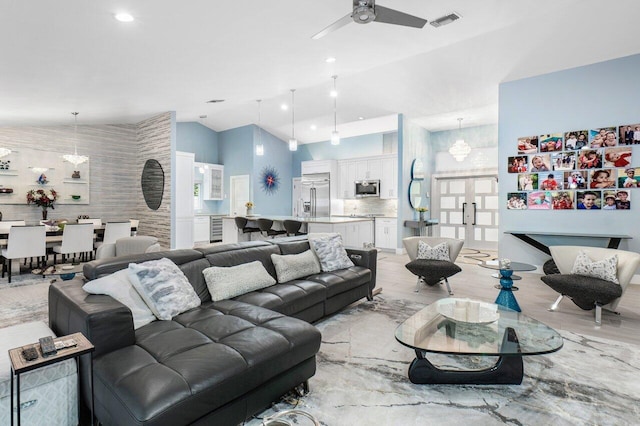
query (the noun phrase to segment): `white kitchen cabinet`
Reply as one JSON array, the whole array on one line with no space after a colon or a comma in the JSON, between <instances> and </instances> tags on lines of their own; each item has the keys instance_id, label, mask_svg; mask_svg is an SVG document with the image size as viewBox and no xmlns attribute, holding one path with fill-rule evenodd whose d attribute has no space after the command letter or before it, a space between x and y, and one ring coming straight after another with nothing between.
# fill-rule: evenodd
<instances>
[{"instance_id":1,"label":"white kitchen cabinet","mask_svg":"<svg viewBox=\"0 0 640 426\"><path fill-rule=\"evenodd\" d=\"M346 247L361 248L366 244L373 243L374 237L373 220L366 220L362 221L329 224L327 223L309 223L308 226L309 233L331 233L333 232L341 234L344 246Z\"/></svg>"},{"instance_id":2,"label":"white kitchen cabinet","mask_svg":"<svg viewBox=\"0 0 640 426\"><path fill-rule=\"evenodd\" d=\"M380 199L394 199L398 198L397 190L398 182L398 171L397 156L383 158L381 161L382 167L382 176L380 179Z\"/></svg>"},{"instance_id":3,"label":"white kitchen cabinet","mask_svg":"<svg viewBox=\"0 0 640 426\"><path fill-rule=\"evenodd\" d=\"M397 243L397 219L387 218L375 218L375 244L376 248L395 250Z\"/></svg>"},{"instance_id":4,"label":"white kitchen cabinet","mask_svg":"<svg viewBox=\"0 0 640 426\"><path fill-rule=\"evenodd\" d=\"M223 200L224 196L223 185L224 166L215 164L204 164L203 193L203 200Z\"/></svg>"},{"instance_id":5,"label":"white kitchen cabinet","mask_svg":"<svg viewBox=\"0 0 640 426\"><path fill-rule=\"evenodd\" d=\"M352 160L344 160L339 162L338 171L338 198L343 199L351 199L355 198L355 186L354 182L356 181L356 168L357 162Z\"/></svg>"},{"instance_id":6,"label":"white kitchen cabinet","mask_svg":"<svg viewBox=\"0 0 640 426\"><path fill-rule=\"evenodd\" d=\"M355 160L356 162L356 180L381 180L383 173L383 166L381 157L373 157L371 158L363 158Z\"/></svg>"},{"instance_id":7,"label":"white kitchen cabinet","mask_svg":"<svg viewBox=\"0 0 640 426\"><path fill-rule=\"evenodd\" d=\"M301 161L301 174L304 175L308 174L325 173L329 173L335 176L337 165L336 160L312 160L308 161Z\"/></svg>"},{"instance_id":8,"label":"white kitchen cabinet","mask_svg":"<svg viewBox=\"0 0 640 426\"><path fill-rule=\"evenodd\" d=\"M194 210L193 193L194 171L194 163L195 155L192 153L180 152L176 152L175 156L176 170L175 187L174 196L175 204L171 203L174 210L175 229L172 236L171 249L193 248L194 238Z\"/></svg>"},{"instance_id":9,"label":"white kitchen cabinet","mask_svg":"<svg viewBox=\"0 0 640 426\"><path fill-rule=\"evenodd\" d=\"M194 217L194 242L209 242L210 240L211 227L210 226L210 217L206 215L199 215Z\"/></svg>"}]
</instances>

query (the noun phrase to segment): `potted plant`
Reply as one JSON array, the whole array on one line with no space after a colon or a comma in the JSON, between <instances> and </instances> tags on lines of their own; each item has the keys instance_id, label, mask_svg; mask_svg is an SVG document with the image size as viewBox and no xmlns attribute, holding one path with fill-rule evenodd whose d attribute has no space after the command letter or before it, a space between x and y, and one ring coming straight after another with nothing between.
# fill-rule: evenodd
<instances>
[{"instance_id":1,"label":"potted plant","mask_svg":"<svg viewBox=\"0 0 640 426\"><path fill-rule=\"evenodd\" d=\"M46 189L32 189L27 192L27 204L33 204L42 208L42 219L46 221L49 208L54 209L54 203L57 199L58 195L54 189L44 190Z\"/></svg>"},{"instance_id":2,"label":"potted plant","mask_svg":"<svg viewBox=\"0 0 640 426\"><path fill-rule=\"evenodd\" d=\"M253 211L254 203L250 201L249 200L246 204L245 202L246 211L246 215L249 216L253 214Z\"/></svg>"}]
</instances>

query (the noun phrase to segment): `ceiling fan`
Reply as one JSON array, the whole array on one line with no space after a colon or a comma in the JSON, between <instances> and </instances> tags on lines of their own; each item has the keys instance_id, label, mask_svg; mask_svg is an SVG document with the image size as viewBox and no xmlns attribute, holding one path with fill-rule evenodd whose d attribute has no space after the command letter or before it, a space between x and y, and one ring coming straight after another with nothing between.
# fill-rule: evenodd
<instances>
[{"instance_id":1,"label":"ceiling fan","mask_svg":"<svg viewBox=\"0 0 640 426\"><path fill-rule=\"evenodd\" d=\"M353 0L353 11L328 26L316 34L312 36L312 39L318 39L342 27L352 21L361 24L366 24L373 21L378 22L418 28L423 28L427 20L395 10L381 6L375 4L375 0Z\"/></svg>"}]
</instances>

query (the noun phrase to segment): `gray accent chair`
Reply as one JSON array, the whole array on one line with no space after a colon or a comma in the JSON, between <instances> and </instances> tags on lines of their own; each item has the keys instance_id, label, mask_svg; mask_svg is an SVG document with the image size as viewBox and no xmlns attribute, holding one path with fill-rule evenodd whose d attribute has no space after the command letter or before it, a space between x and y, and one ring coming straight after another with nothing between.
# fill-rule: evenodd
<instances>
[{"instance_id":1,"label":"gray accent chair","mask_svg":"<svg viewBox=\"0 0 640 426\"><path fill-rule=\"evenodd\" d=\"M461 268L454 263L463 246L464 241L458 239L434 237L409 237L403 239L403 244L410 258L410 262L404 266L410 271L418 277L415 291L419 292L421 283L431 286L444 282L446 285L449 295L454 295L447 278L450 277L461 271ZM443 242L447 243L449 250L450 261L438 260L417 259L419 241L423 241L430 246L433 247Z\"/></svg>"},{"instance_id":2,"label":"gray accent chair","mask_svg":"<svg viewBox=\"0 0 640 426\"><path fill-rule=\"evenodd\" d=\"M595 310L595 323L601 325L602 309L616 313L616 309L640 263L640 254L623 250L595 247L573 246L551 246L550 249L552 257L560 273L548 275L541 277L542 281L560 294L548 310L555 311L565 296L569 297L576 305L585 310ZM598 261L616 254L618 258L617 269L617 277L619 285L605 280L571 273L577 256L582 249L594 261Z\"/></svg>"},{"instance_id":3,"label":"gray accent chair","mask_svg":"<svg viewBox=\"0 0 640 426\"><path fill-rule=\"evenodd\" d=\"M104 243L96 249L96 259L103 259L123 256L161 251L161 247L158 243L158 239L156 237L148 236L136 236L134 237L125 237L117 239L114 243Z\"/></svg>"}]
</instances>

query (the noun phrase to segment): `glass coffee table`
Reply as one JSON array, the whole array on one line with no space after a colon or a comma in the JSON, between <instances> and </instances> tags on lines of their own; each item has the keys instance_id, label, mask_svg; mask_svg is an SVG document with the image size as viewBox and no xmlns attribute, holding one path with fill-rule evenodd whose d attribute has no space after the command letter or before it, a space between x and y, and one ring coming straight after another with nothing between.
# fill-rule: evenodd
<instances>
[{"instance_id":1,"label":"glass coffee table","mask_svg":"<svg viewBox=\"0 0 640 426\"><path fill-rule=\"evenodd\" d=\"M563 346L563 339L557 331L534 319L499 305L462 299L447 298L432 303L406 320L396 329L395 336L398 342L415 350L416 357L409 367L408 376L412 383L421 384L521 384L523 377L523 356L545 354L557 351ZM478 370L447 370L438 368L426 359L427 353L433 353L464 356L499 356L497 363L489 368ZM488 318L482 318L485 322L467 322L442 314L444 305L452 303L459 300L480 303L481 311L486 311Z\"/></svg>"},{"instance_id":2,"label":"glass coffee table","mask_svg":"<svg viewBox=\"0 0 640 426\"><path fill-rule=\"evenodd\" d=\"M519 289L513 285L513 280L521 278L513 275L513 271L532 271L536 269L536 266L520 262L510 262L509 267L503 269L497 261L482 261L477 264L485 268L497 270L499 271L500 275L492 275L496 278L500 278L500 285L495 287L501 290L500 291L495 301L495 303L520 312L521 309L513 293Z\"/></svg>"}]
</instances>

